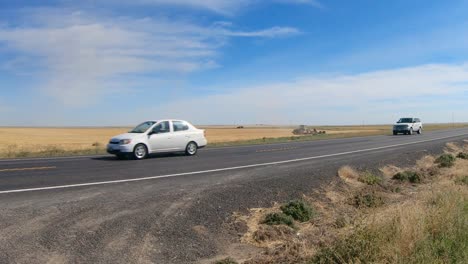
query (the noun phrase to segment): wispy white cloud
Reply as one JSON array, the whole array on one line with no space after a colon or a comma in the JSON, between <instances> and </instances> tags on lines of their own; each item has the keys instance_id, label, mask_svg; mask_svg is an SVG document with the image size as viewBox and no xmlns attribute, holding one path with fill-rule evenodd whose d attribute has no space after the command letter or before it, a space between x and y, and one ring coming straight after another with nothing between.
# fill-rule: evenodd
<instances>
[{"instance_id":1,"label":"wispy white cloud","mask_svg":"<svg viewBox=\"0 0 468 264\"><path fill-rule=\"evenodd\" d=\"M287 4L303 4L313 6L318 8L322 8L324 7L323 5L320 1L316 0L274 0L274 1Z\"/></svg>"},{"instance_id":2,"label":"wispy white cloud","mask_svg":"<svg viewBox=\"0 0 468 264\"><path fill-rule=\"evenodd\" d=\"M130 1L126 0L117 0L117 2L135 5L148 5L171 6L176 6L188 8L202 9L210 11L219 14L231 16L240 11L257 4L266 3L297 4L309 5L317 8L321 8L324 6L317 0L134 0ZM111 0L114 2L115 4L115 0Z\"/></svg>"},{"instance_id":3,"label":"wispy white cloud","mask_svg":"<svg viewBox=\"0 0 468 264\"><path fill-rule=\"evenodd\" d=\"M255 1L249 0L195 0L138 0L134 0L130 2L133 4L147 4L158 5L177 6L204 9L218 13L226 15L232 15L240 9L249 5Z\"/></svg>"},{"instance_id":4,"label":"wispy white cloud","mask_svg":"<svg viewBox=\"0 0 468 264\"><path fill-rule=\"evenodd\" d=\"M268 29L256 31L250 31L246 32L240 31L232 31L226 30L225 29L224 34L228 36L247 37L266 37L270 38L277 37L295 35L301 33L298 29L290 27L274 27Z\"/></svg>"},{"instance_id":5,"label":"wispy white cloud","mask_svg":"<svg viewBox=\"0 0 468 264\"><path fill-rule=\"evenodd\" d=\"M412 67L384 70L352 75L308 76L287 82L275 83L246 87L238 87L230 92L221 94L201 96L196 98L184 98L179 102L172 102L152 110L159 113L193 120L197 123L210 124L231 122L244 123L270 123L274 124L303 123L328 124L355 124L357 119L362 118L365 123L387 123L391 122L400 115L418 115L429 121L444 121L443 116L448 111L461 111L460 104L454 104L454 98L462 96L468 97L468 64L456 65L435 64ZM175 107L183 102L186 106L196 102L197 108L188 110ZM463 117L468 120L466 112ZM170 114L166 109L171 109Z\"/></svg>"},{"instance_id":6,"label":"wispy white cloud","mask_svg":"<svg viewBox=\"0 0 468 264\"><path fill-rule=\"evenodd\" d=\"M227 22L204 26L187 21L177 21L165 19L113 17L99 18L85 13L77 12L65 15L62 11L44 9L27 18L32 26L10 27L6 26L0 27L0 43L6 45L7 50L16 52L19 56L3 65L11 70L26 71L21 66L35 67L41 71L41 77L46 81L40 85L45 92L54 96L67 105L81 105L91 103L106 94L120 91L123 84L115 85L121 76L150 73L156 76L166 74L182 74L218 66L216 60L219 55L219 49L233 37L246 37L269 38L293 35L299 33L298 29L287 27L276 27L253 31L237 31Z\"/></svg>"}]
</instances>

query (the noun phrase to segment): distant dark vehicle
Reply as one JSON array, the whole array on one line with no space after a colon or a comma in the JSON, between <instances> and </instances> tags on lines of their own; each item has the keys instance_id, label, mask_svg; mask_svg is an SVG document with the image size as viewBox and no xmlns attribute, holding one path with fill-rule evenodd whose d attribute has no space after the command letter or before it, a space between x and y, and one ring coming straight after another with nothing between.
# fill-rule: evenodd
<instances>
[{"instance_id":1,"label":"distant dark vehicle","mask_svg":"<svg viewBox=\"0 0 468 264\"><path fill-rule=\"evenodd\" d=\"M238 126L237 129L243 129L245 127L243 126Z\"/></svg>"}]
</instances>

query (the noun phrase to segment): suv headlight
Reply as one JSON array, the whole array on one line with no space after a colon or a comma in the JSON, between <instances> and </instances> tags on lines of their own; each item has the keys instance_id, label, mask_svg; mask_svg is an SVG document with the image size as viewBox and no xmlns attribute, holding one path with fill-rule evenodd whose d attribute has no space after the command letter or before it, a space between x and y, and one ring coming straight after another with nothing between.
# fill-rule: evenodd
<instances>
[{"instance_id":1,"label":"suv headlight","mask_svg":"<svg viewBox=\"0 0 468 264\"><path fill-rule=\"evenodd\" d=\"M130 144L131 143L131 139L123 139L119 141L119 144L122 145Z\"/></svg>"}]
</instances>

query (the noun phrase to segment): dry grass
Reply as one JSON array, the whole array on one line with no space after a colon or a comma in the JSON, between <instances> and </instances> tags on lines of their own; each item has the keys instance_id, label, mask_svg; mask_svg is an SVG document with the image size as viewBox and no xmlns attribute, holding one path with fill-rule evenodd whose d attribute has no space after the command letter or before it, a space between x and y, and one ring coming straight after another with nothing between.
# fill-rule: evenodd
<instances>
[{"instance_id":1,"label":"dry grass","mask_svg":"<svg viewBox=\"0 0 468 264\"><path fill-rule=\"evenodd\" d=\"M105 153L104 148L110 138L118 134L124 133L130 129L126 127L110 128L52 128L4 127L0 129L0 158L11 157L40 156L52 156L76 154L86 154ZM244 144L256 144L282 142L296 140L312 140L316 139L350 137L357 136L389 134L391 126L385 125L377 125L373 126L327 126L315 127L316 129L326 131L327 135L309 136L293 136L292 131L294 127L282 126L246 126L242 130L232 126L200 126L205 129L207 138L211 146L218 146ZM443 129L451 127L451 125L441 124L436 125L427 125L425 129L428 130ZM467 126L460 124L456 126Z\"/></svg>"},{"instance_id":2,"label":"dry grass","mask_svg":"<svg viewBox=\"0 0 468 264\"><path fill-rule=\"evenodd\" d=\"M413 167L401 168L390 165L380 169L385 182L377 186L371 186L358 182L363 173L347 166L341 168L338 173L338 180L305 198L309 201L318 212L318 216L307 222L298 224L296 230L285 226L265 226L260 221L266 214L279 211L278 204L271 208L260 208L252 210L249 215L239 216L238 219L247 223L248 230L240 241L264 249L262 253L243 263L461 263L468 263L468 184L468 160L458 159L452 168L439 168L435 162L435 157L424 156ZM385 203L377 207L357 207L351 202L356 194L372 193L385 199ZM410 170L422 174L425 180L418 184L403 183L390 178L396 173ZM456 151L467 148L468 144L461 146L448 143L447 148ZM400 191L394 192L397 187Z\"/></svg>"},{"instance_id":3,"label":"dry grass","mask_svg":"<svg viewBox=\"0 0 468 264\"><path fill-rule=\"evenodd\" d=\"M29 153L42 153L40 152L51 153L55 152L62 153L74 152L79 153L92 153L94 152L103 153L103 147L109 141L110 137L129 130L125 128L0 128L0 157L14 157L27 155ZM92 145L98 143L96 147Z\"/></svg>"}]
</instances>

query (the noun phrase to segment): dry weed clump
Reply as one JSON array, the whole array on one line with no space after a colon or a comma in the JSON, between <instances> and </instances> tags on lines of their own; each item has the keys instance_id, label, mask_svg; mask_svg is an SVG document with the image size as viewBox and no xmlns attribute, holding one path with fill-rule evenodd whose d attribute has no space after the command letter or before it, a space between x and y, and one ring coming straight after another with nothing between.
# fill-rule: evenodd
<instances>
[{"instance_id":1,"label":"dry weed clump","mask_svg":"<svg viewBox=\"0 0 468 264\"><path fill-rule=\"evenodd\" d=\"M379 169L382 174L382 175L385 181L386 180L391 179L394 175L404 170L396 166L392 165L387 165Z\"/></svg>"}]
</instances>

